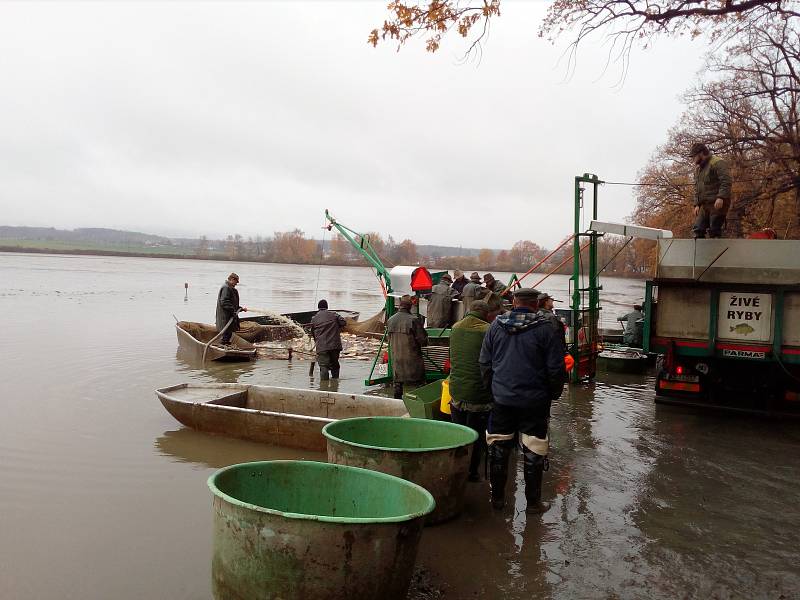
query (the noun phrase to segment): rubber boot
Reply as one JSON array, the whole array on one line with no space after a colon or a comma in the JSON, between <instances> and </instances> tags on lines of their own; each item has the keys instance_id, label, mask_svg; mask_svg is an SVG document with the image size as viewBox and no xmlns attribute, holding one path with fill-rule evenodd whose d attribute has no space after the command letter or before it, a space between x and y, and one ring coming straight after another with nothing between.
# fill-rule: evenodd
<instances>
[{"instance_id":1,"label":"rubber boot","mask_svg":"<svg viewBox=\"0 0 800 600\"><path fill-rule=\"evenodd\" d=\"M338 367L334 367L331 371L331 377L334 379L338 379L339 377L340 372L340 368Z\"/></svg>"},{"instance_id":2,"label":"rubber boot","mask_svg":"<svg viewBox=\"0 0 800 600\"><path fill-rule=\"evenodd\" d=\"M525 494L527 502L526 513L531 514L540 514L547 511L550 507L550 502L541 502L542 481L547 459L545 456L538 455L527 448L523 448L524 464Z\"/></svg>"},{"instance_id":3,"label":"rubber boot","mask_svg":"<svg viewBox=\"0 0 800 600\"><path fill-rule=\"evenodd\" d=\"M320 372L320 380L322 381L329 380L330 376L328 367L325 367L321 365L319 366Z\"/></svg>"},{"instance_id":4,"label":"rubber boot","mask_svg":"<svg viewBox=\"0 0 800 600\"><path fill-rule=\"evenodd\" d=\"M508 475L508 467L510 454L514 444L513 440L502 440L504 441L495 442L488 446L489 475L491 492L491 501L492 507L496 510L501 510L505 505L505 491Z\"/></svg>"}]
</instances>

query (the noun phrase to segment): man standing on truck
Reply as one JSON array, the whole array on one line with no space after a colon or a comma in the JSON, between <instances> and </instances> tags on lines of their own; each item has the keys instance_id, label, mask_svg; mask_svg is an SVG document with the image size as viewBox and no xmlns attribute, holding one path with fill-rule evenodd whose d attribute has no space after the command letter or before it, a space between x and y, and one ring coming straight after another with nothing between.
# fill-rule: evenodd
<instances>
[{"instance_id":1,"label":"man standing on truck","mask_svg":"<svg viewBox=\"0 0 800 600\"><path fill-rule=\"evenodd\" d=\"M400 298L398 312L387 321L386 328L389 346L391 352L394 383L394 398L402 399L404 384L417 385L425 382L425 367L422 349L428 342L428 336L419 317L411 314L412 300L410 296L405 295Z\"/></svg>"},{"instance_id":2,"label":"man standing on truck","mask_svg":"<svg viewBox=\"0 0 800 600\"><path fill-rule=\"evenodd\" d=\"M479 361L483 377L492 394L494 402L486 432L488 450L492 507L498 510L504 507L509 458L519 433L524 461L525 494L527 501L526 513L537 514L546 511L550 504L541 501L542 474L547 468L547 458L549 446L548 429L551 402L561 395L565 378L565 368L563 347L553 328L543 314L538 312L538 291L531 288L522 288L514 293L512 311L498 316L489 328L483 341Z\"/></svg>"},{"instance_id":3,"label":"man standing on truck","mask_svg":"<svg viewBox=\"0 0 800 600\"><path fill-rule=\"evenodd\" d=\"M220 341L222 345L230 345L233 333L239 329L239 323L238 312L247 312L246 307L239 306L239 295L236 287L239 282L239 276L235 273L231 273L219 291L216 309L216 322L217 332L224 331ZM233 322L227 325L232 319Z\"/></svg>"},{"instance_id":4,"label":"man standing on truck","mask_svg":"<svg viewBox=\"0 0 800 600\"><path fill-rule=\"evenodd\" d=\"M728 163L720 157L713 156L708 147L702 143L694 143L690 149L690 157L696 166L695 177L694 215L696 219L692 228L694 239L705 238L707 232L709 238L720 238L731 200L731 179Z\"/></svg>"},{"instance_id":5,"label":"man standing on truck","mask_svg":"<svg viewBox=\"0 0 800 600\"><path fill-rule=\"evenodd\" d=\"M317 359L320 370L320 380L328 380L331 376L334 380L339 378L340 370L339 356L342 349L341 331L346 325L345 319L336 312L328 310L328 303L324 298L318 302L318 311L311 320L310 330L315 342Z\"/></svg>"}]
</instances>

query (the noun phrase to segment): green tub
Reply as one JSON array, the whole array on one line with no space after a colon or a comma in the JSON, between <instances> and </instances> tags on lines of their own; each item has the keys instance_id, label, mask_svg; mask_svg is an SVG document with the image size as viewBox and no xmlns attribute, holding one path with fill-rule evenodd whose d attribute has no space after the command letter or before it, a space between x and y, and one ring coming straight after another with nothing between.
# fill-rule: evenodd
<instances>
[{"instance_id":1,"label":"green tub","mask_svg":"<svg viewBox=\"0 0 800 600\"><path fill-rule=\"evenodd\" d=\"M378 472L327 463L304 461L267 461L232 465L210 476L208 484L213 494L214 530L212 573L214 594L220 600L278 599L282 600L351 599L385 599L406 598L425 518L434 508L435 503L430 493L415 484Z\"/></svg>"},{"instance_id":2,"label":"green tub","mask_svg":"<svg viewBox=\"0 0 800 600\"><path fill-rule=\"evenodd\" d=\"M478 435L474 430L457 424L424 419L392 417L364 417L339 420L326 425L322 431L327 440L328 461L332 463L365 468L397 476L420 485L432 494L436 502L436 510L428 516L428 523L437 523L454 517L461 511L469 467L470 450Z\"/></svg>"}]
</instances>

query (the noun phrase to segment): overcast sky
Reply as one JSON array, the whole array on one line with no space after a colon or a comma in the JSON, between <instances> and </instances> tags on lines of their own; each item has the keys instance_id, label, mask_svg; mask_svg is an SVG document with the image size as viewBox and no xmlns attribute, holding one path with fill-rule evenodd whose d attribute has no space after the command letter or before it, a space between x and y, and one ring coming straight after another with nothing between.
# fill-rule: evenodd
<instances>
[{"instance_id":1,"label":"overcast sky","mask_svg":"<svg viewBox=\"0 0 800 600\"><path fill-rule=\"evenodd\" d=\"M397 53L390 43L374 49L365 42L369 31L384 20L386 0L345 3L332 2L0 3L0 224L60 227L110 227L181 236L267 235L297 227L320 238L324 208L357 231L375 230L421 243L504 248L523 238L551 247L572 230L572 188L574 175L590 171L609 181L631 181L683 111L678 96L692 83L704 48L687 42L662 41L652 50L635 50L625 85L616 88L618 67L603 76L604 47L585 44L571 79L559 59L566 43L554 47L535 36L546 3L505 1L479 62L460 63L464 45L452 37L432 56L419 40ZM621 221L633 210L631 189L607 186L601 190L601 219Z\"/></svg>"}]
</instances>

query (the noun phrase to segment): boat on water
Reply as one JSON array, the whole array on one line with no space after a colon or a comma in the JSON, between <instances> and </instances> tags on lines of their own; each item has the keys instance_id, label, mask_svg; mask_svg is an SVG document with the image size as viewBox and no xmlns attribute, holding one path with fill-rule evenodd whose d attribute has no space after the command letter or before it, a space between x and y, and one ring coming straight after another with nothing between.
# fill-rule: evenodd
<instances>
[{"instance_id":1,"label":"boat on water","mask_svg":"<svg viewBox=\"0 0 800 600\"><path fill-rule=\"evenodd\" d=\"M226 361L245 361L254 359L256 355L256 347L251 343L238 335L233 334L230 346L224 346L219 343L213 343L206 348L207 343L218 334L214 326L196 322L180 321L175 324L179 346L183 349L199 358L205 353L205 360Z\"/></svg>"},{"instance_id":2,"label":"boat on water","mask_svg":"<svg viewBox=\"0 0 800 600\"><path fill-rule=\"evenodd\" d=\"M607 372L634 373L643 373L655 365L656 355L646 353L641 349L624 346L611 345L607 344L597 357L597 365L599 370Z\"/></svg>"},{"instance_id":3,"label":"boat on water","mask_svg":"<svg viewBox=\"0 0 800 600\"><path fill-rule=\"evenodd\" d=\"M170 414L184 425L198 431L234 437L273 445L324 452L327 444L321 430L327 424L343 418L379 416L405 416L407 412L403 401L392 398L269 386L218 383L214 384L185 383L156 390L156 395Z\"/></svg>"}]
</instances>

